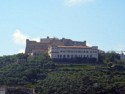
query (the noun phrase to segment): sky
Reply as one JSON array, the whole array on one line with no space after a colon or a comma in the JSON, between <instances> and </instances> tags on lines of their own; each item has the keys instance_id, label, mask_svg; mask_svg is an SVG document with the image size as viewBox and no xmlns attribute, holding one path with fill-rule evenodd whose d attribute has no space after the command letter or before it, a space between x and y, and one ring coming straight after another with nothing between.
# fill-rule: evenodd
<instances>
[{"instance_id":1,"label":"sky","mask_svg":"<svg viewBox=\"0 0 125 94\"><path fill-rule=\"evenodd\" d=\"M88 45L96 46L100 49L106 51L114 50L117 51L125 51L125 0L0 0L0 56L6 55L10 55L20 53L25 51L25 45L26 47L25 40L27 39L39 41L41 39L39 38L44 38L48 36L53 37L62 38L66 38L78 41L82 41L86 40Z\"/></svg>"}]
</instances>

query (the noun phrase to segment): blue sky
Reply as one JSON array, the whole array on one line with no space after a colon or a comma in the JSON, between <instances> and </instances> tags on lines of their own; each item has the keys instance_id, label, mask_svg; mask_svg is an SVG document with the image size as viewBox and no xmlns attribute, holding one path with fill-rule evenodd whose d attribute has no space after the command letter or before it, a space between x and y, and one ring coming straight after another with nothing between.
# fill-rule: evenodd
<instances>
[{"instance_id":1,"label":"blue sky","mask_svg":"<svg viewBox=\"0 0 125 94\"><path fill-rule=\"evenodd\" d=\"M105 51L114 50L118 51L125 50L125 0L0 0L0 35L1 33L0 40L0 55L5 55L16 54L25 50L25 39L28 38L32 40L39 40L39 39L47 36L60 38L64 37L65 38L69 38L73 40L83 41L85 40L87 41L89 45L96 45L101 49Z\"/></svg>"}]
</instances>

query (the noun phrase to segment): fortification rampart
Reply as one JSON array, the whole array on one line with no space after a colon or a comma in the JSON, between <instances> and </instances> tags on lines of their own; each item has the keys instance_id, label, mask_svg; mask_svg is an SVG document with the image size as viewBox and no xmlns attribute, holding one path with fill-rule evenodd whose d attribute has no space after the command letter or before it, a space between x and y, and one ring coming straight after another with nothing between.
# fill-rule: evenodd
<instances>
[{"instance_id":1,"label":"fortification rampart","mask_svg":"<svg viewBox=\"0 0 125 94\"><path fill-rule=\"evenodd\" d=\"M64 38L60 39L56 38L52 38L46 37L48 38L44 38L40 39L40 42L32 41L31 42L28 38L26 41L26 46L25 53L30 55L34 54L38 54L39 55L45 53L47 53L49 45L50 46L86 46L86 41L83 42L79 41L74 41L70 39L66 39Z\"/></svg>"}]
</instances>

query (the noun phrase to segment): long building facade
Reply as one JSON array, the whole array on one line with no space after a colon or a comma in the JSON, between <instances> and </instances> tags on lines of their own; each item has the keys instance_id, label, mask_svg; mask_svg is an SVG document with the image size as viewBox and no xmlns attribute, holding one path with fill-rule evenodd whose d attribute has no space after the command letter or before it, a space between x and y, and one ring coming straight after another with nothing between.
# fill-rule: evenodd
<instances>
[{"instance_id":1,"label":"long building facade","mask_svg":"<svg viewBox=\"0 0 125 94\"><path fill-rule=\"evenodd\" d=\"M87 46L54 46L52 47L53 46L49 47L48 53L50 57L50 58L57 59L64 59L67 58L65 59L79 58L96 58L98 61L98 47L96 46L89 47Z\"/></svg>"},{"instance_id":2,"label":"long building facade","mask_svg":"<svg viewBox=\"0 0 125 94\"><path fill-rule=\"evenodd\" d=\"M98 59L98 53L99 51L97 46L88 47L86 44L86 41L74 41L70 39L66 39L64 38L60 39L56 38L52 38L46 37L48 38L44 38L40 39L40 42L32 41L31 42L28 38L26 41L26 48L25 53L32 56L38 56L46 53L51 57L49 58L55 59L74 58L78 57L82 58L86 57L87 58L94 58Z\"/></svg>"}]
</instances>

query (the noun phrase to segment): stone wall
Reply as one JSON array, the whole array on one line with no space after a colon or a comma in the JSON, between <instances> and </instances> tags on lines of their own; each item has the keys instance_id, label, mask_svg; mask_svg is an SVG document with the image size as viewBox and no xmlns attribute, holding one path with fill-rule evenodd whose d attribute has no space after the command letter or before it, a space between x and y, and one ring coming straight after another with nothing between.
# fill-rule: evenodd
<instances>
[{"instance_id":1,"label":"stone wall","mask_svg":"<svg viewBox=\"0 0 125 94\"><path fill-rule=\"evenodd\" d=\"M24 88L11 87L7 87L9 88L6 88L6 93L4 94L35 94L34 89Z\"/></svg>"},{"instance_id":2,"label":"stone wall","mask_svg":"<svg viewBox=\"0 0 125 94\"><path fill-rule=\"evenodd\" d=\"M63 39L53 38L46 37L48 38L41 39L40 42L32 41L31 42L28 38L26 41L26 46L25 53L30 55L34 53L41 52L43 52L40 54L44 53L47 53L48 51L48 47L51 46L86 46L86 41L82 42L78 41L73 41L70 39L61 38Z\"/></svg>"},{"instance_id":3,"label":"stone wall","mask_svg":"<svg viewBox=\"0 0 125 94\"><path fill-rule=\"evenodd\" d=\"M0 94L35 94L35 90L30 88L18 87L0 87Z\"/></svg>"}]
</instances>

